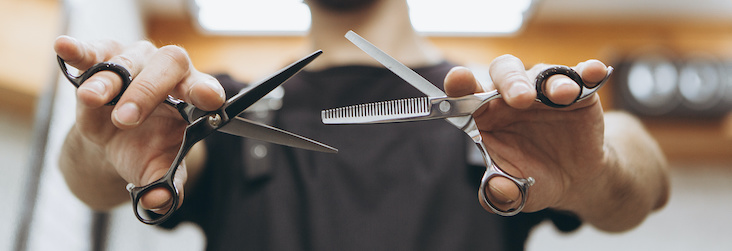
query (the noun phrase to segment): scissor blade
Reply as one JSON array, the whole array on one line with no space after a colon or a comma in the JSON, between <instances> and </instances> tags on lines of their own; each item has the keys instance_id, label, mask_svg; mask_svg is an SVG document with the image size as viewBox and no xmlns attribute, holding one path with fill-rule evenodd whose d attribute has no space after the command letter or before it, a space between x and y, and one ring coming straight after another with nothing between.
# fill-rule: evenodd
<instances>
[{"instance_id":1,"label":"scissor blade","mask_svg":"<svg viewBox=\"0 0 732 251\"><path fill-rule=\"evenodd\" d=\"M487 102L502 97L495 89L494 91L457 97L447 97L449 96L413 98L354 105L350 106L325 110L320 113L324 124L356 124L379 123L414 121L437 119L445 118L449 120L454 117L469 116Z\"/></svg>"},{"instance_id":2,"label":"scissor blade","mask_svg":"<svg viewBox=\"0 0 732 251\"><path fill-rule=\"evenodd\" d=\"M240 93L229 99L225 104L223 108L229 118L233 118L235 117L274 89L286 81L301 70L318 56L323 53L319 50L284 68L278 72L254 85L248 91Z\"/></svg>"},{"instance_id":3,"label":"scissor blade","mask_svg":"<svg viewBox=\"0 0 732 251\"><path fill-rule=\"evenodd\" d=\"M338 153L337 149L319 142L304 137L296 134L263 124L259 123L239 117L234 117L229 123L218 129L220 131L234 135L254 139L282 145L304 149L328 153Z\"/></svg>"},{"instance_id":4,"label":"scissor blade","mask_svg":"<svg viewBox=\"0 0 732 251\"><path fill-rule=\"evenodd\" d=\"M436 86L414 71L381 50L354 32L350 31L344 36L350 41L370 56L375 59L398 76L429 97L434 97L445 96L446 94Z\"/></svg>"},{"instance_id":5,"label":"scissor blade","mask_svg":"<svg viewBox=\"0 0 732 251\"><path fill-rule=\"evenodd\" d=\"M321 118L324 124L358 124L381 123L399 122L431 119L431 102L426 96L421 98L416 98L404 99L371 103L349 106L325 110L321 112Z\"/></svg>"}]
</instances>

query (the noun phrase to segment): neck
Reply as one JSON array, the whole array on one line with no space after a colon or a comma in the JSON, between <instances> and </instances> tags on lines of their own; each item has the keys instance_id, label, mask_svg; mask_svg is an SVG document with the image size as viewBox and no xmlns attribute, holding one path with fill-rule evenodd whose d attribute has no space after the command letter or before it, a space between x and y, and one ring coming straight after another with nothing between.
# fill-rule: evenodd
<instances>
[{"instance_id":1,"label":"neck","mask_svg":"<svg viewBox=\"0 0 732 251\"><path fill-rule=\"evenodd\" d=\"M349 29L354 31L390 55L406 65L416 67L436 64L442 60L441 55L427 40L416 33L411 24L408 13L408 7L405 1L384 0L378 1L373 5L364 9L349 13L335 12L310 4L312 19L311 27L308 37L313 50L320 49L324 51L323 55L311 64L310 69L316 70L345 65L370 65L379 66L381 65L343 37Z\"/></svg>"}]
</instances>

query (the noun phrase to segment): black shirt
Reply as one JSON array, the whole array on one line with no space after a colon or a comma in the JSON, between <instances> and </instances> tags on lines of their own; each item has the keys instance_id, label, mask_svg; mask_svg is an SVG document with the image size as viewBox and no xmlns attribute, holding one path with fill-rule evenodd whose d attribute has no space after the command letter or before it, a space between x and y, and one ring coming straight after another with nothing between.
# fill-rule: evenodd
<instances>
[{"instance_id":1,"label":"black shirt","mask_svg":"<svg viewBox=\"0 0 732 251\"><path fill-rule=\"evenodd\" d=\"M473 147L464 133L443 120L369 125L323 125L320 116L321 110L360 103L425 96L385 68L364 66L344 66L316 72L303 71L284 84L285 94L282 107L274 116L273 126L337 147L341 151L335 155L280 146L267 147L264 162L251 162L252 141L225 134L215 134L207 139L207 165L196 185L195 191L188 191L180 211L162 226L170 228L182 221L191 221L201 226L206 236L208 250L521 250L531 227L549 216L567 230L576 228L580 224L576 219L547 211L510 217L500 217L485 211L477 201L477 189L485 167L467 164L467 147ZM452 65L444 63L416 70L431 82L440 85ZM228 95L233 95L243 86L227 76L218 76ZM265 168L252 163L266 163Z\"/></svg>"}]
</instances>

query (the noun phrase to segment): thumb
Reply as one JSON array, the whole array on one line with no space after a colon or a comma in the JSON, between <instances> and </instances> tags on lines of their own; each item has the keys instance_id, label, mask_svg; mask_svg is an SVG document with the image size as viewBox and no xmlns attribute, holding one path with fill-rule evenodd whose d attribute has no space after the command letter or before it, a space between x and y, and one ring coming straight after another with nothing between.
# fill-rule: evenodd
<instances>
[{"instance_id":1,"label":"thumb","mask_svg":"<svg viewBox=\"0 0 732 251\"><path fill-rule=\"evenodd\" d=\"M144 194L140 199L139 204L145 209L158 213L164 213L170 210L173 205L173 195L170 190L169 190L164 187L157 187ZM181 205L184 198L184 185L188 176L185 162L181 162L183 163L177 167L177 170L173 178L173 185L178 194L178 209Z\"/></svg>"}]
</instances>

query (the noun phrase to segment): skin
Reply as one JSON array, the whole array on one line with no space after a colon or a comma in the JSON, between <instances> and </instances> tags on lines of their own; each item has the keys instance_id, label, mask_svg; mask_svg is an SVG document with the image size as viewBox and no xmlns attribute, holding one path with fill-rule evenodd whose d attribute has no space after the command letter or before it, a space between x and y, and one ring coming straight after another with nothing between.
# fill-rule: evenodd
<instances>
[{"instance_id":1,"label":"skin","mask_svg":"<svg viewBox=\"0 0 732 251\"><path fill-rule=\"evenodd\" d=\"M574 212L586 222L606 231L623 231L640 224L649 213L666 205L669 189L665 158L656 143L633 116L621 113L604 113L597 95L566 108L551 108L535 101L536 93L532 81L538 73L550 65L537 65L527 70L519 58L509 55L497 57L490 65L492 83L478 83L470 70L458 66L446 76L444 84L448 96L459 96L496 89L503 94L503 98L488 103L474 115L491 157L503 170L516 177L532 177L537 181L530 189L530 195L524 211L530 212L550 208ZM104 105L116 96L121 84L120 78L109 72L99 72L77 89L77 121L67 135L60 159L60 168L73 193L95 210L108 210L130 200L124 187L128 182L138 186L150 183L163 175L174 158L182 139L182 133L186 125L177 112L161 102L170 94L205 110L214 110L224 103L223 89L214 78L195 69L185 50L177 46L156 47L146 41L126 46L113 41L86 42L62 35L54 43L55 52L77 69L86 69L97 62L110 61L123 65L132 73L134 80L115 107ZM311 30L308 37L313 49L322 49L326 52L309 66L309 71L347 64L380 65L343 38L347 30L354 30L400 61L412 67L432 65L442 60L439 51L414 31L409 20L406 1L376 1L363 7L345 12L320 6L318 2L307 1L313 16ZM190 152L176 178L182 197L185 190L195 189L195 179L202 170L206 154L200 144ZM579 92L578 86L565 76L557 75L548 79L547 96L556 103L569 104ZM595 84L605 76L607 68L601 61L588 60L573 67L589 85ZM517 188L505 180L495 179L489 183L491 198L496 203L509 202L517 199ZM141 203L146 209L169 209L170 194L162 189L145 196Z\"/></svg>"}]
</instances>

